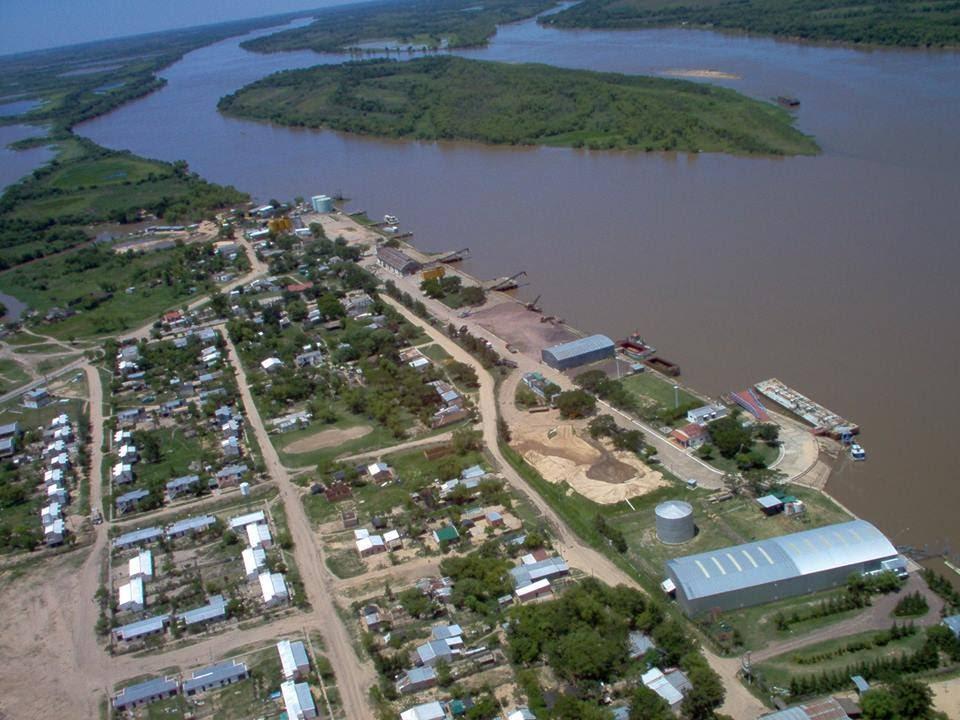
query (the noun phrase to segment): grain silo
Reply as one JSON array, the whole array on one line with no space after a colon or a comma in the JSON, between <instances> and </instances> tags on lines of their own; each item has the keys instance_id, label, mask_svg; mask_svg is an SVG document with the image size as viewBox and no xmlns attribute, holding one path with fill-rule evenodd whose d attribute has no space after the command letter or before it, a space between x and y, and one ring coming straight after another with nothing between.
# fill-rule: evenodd
<instances>
[{"instance_id":1,"label":"grain silo","mask_svg":"<svg viewBox=\"0 0 960 720\"><path fill-rule=\"evenodd\" d=\"M658 505L655 510L656 518L656 528L658 539L662 542L668 544L679 544L694 538L696 530L693 515L693 508L689 503L677 500L669 500Z\"/></svg>"},{"instance_id":2,"label":"grain silo","mask_svg":"<svg viewBox=\"0 0 960 720\"><path fill-rule=\"evenodd\" d=\"M323 195L318 195L311 198L311 204L315 212L320 213L330 213L333 209L333 200L329 196Z\"/></svg>"}]
</instances>

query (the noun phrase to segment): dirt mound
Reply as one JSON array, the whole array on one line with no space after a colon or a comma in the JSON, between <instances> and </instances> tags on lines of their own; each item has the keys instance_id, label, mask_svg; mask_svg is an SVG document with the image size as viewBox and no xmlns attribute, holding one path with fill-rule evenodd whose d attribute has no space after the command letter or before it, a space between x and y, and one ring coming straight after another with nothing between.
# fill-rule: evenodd
<instances>
[{"instance_id":1,"label":"dirt mound","mask_svg":"<svg viewBox=\"0 0 960 720\"><path fill-rule=\"evenodd\" d=\"M360 425L344 429L331 428L297 440L284 448L285 452L294 454L303 453L336 446L345 442L365 436L372 431L372 427L365 425Z\"/></svg>"},{"instance_id":2,"label":"dirt mound","mask_svg":"<svg viewBox=\"0 0 960 720\"><path fill-rule=\"evenodd\" d=\"M578 435L572 425L561 425L545 431L541 430L528 431L517 438L516 449L547 480L553 483L566 482L576 491L589 499L602 504L616 503L635 496L644 494L664 484L661 474L653 471L632 453L618 452L586 440Z\"/></svg>"}]
</instances>

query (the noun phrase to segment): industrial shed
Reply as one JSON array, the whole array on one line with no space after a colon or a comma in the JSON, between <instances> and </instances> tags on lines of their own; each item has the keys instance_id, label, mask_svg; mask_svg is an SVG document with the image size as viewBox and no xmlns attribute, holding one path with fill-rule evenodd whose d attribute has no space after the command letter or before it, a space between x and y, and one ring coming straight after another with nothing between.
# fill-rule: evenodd
<instances>
[{"instance_id":1,"label":"industrial shed","mask_svg":"<svg viewBox=\"0 0 960 720\"><path fill-rule=\"evenodd\" d=\"M611 339L603 335L593 335L583 338L544 349L540 352L542 360L549 366L558 370L564 370L601 360L614 357L615 351L615 345Z\"/></svg>"},{"instance_id":2,"label":"industrial shed","mask_svg":"<svg viewBox=\"0 0 960 720\"><path fill-rule=\"evenodd\" d=\"M667 574L676 587L677 600L687 615L693 617L712 610L726 611L811 593L843 585L852 574L871 573L891 570L902 574L906 572L906 563L891 543L877 528L862 519L674 559L666 563Z\"/></svg>"}]
</instances>

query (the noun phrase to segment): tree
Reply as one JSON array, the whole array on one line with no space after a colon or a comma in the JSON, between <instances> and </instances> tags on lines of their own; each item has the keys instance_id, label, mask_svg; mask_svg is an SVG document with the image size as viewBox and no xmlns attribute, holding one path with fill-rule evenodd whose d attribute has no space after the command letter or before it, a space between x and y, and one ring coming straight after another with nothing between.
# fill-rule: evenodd
<instances>
[{"instance_id":1,"label":"tree","mask_svg":"<svg viewBox=\"0 0 960 720\"><path fill-rule=\"evenodd\" d=\"M554 400L556 407L559 409L561 417L568 419L573 419L587 416L593 413L596 408L596 401L594 397L583 390L574 390L560 393Z\"/></svg>"},{"instance_id":2,"label":"tree","mask_svg":"<svg viewBox=\"0 0 960 720\"><path fill-rule=\"evenodd\" d=\"M750 449L752 445L752 435L750 431L744 428L736 418L729 416L714 421L707 426L708 431L712 442L723 456L727 458L732 458L740 453Z\"/></svg>"},{"instance_id":3,"label":"tree","mask_svg":"<svg viewBox=\"0 0 960 720\"><path fill-rule=\"evenodd\" d=\"M591 436L595 439L605 436L614 436L618 431L618 427L614 418L608 414L602 414L591 420L588 427Z\"/></svg>"},{"instance_id":4,"label":"tree","mask_svg":"<svg viewBox=\"0 0 960 720\"><path fill-rule=\"evenodd\" d=\"M894 682L890 688L899 717L909 720L924 718L928 716L933 706L933 693L927 685L917 680L905 678L901 678Z\"/></svg>"},{"instance_id":5,"label":"tree","mask_svg":"<svg viewBox=\"0 0 960 720\"><path fill-rule=\"evenodd\" d=\"M702 656L697 653L691 652L682 662L693 688L687 692L681 705L681 711L686 720L713 720L715 710L722 705L725 695L725 690L719 676L706 663Z\"/></svg>"},{"instance_id":6,"label":"tree","mask_svg":"<svg viewBox=\"0 0 960 720\"><path fill-rule=\"evenodd\" d=\"M485 301L485 295L482 287L470 285L463 288L460 294L462 302L467 305L482 305Z\"/></svg>"},{"instance_id":7,"label":"tree","mask_svg":"<svg viewBox=\"0 0 960 720\"><path fill-rule=\"evenodd\" d=\"M667 702L655 692L645 686L639 686L635 691L630 704L629 720L673 720L674 717Z\"/></svg>"},{"instance_id":8,"label":"tree","mask_svg":"<svg viewBox=\"0 0 960 720\"><path fill-rule=\"evenodd\" d=\"M771 423L765 423L757 426L756 429L756 435L770 446L778 444L780 427Z\"/></svg>"},{"instance_id":9,"label":"tree","mask_svg":"<svg viewBox=\"0 0 960 720\"><path fill-rule=\"evenodd\" d=\"M867 720L895 720L897 717L897 705L895 700L891 693L886 690L880 689L872 689L861 696L860 701L863 717Z\"/></svg>"},{"instance_id":10,"label":"tree","mask_svg":"<svg viewBox=\"0 0 960 720\"><path fill-rule=\"evenodd\" d=\"M452 432L452 443L454 451L457 455L463 455L471 451L480 450L482 447L482 432L468 428L460 428Z\"/></svg>"}]
</instances>

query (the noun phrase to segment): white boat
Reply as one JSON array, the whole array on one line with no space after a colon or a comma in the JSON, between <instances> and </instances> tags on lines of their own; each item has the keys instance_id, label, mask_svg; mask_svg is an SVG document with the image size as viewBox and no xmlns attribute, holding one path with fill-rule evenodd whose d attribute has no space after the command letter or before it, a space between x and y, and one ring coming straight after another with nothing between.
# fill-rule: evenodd
<instances>
[{"instance_id":1,"label":"white boat","mask_svg":"<svg viewBox=\"0 0 960 720\"><path fill-rule=\"evenodd\" d=\"M858 461L862 461L866 459L866 453L863 447L857 443L853 443L850 448L850 454L853 460Z\"/></svg>"}]
</instances>

